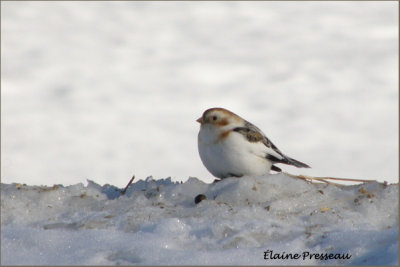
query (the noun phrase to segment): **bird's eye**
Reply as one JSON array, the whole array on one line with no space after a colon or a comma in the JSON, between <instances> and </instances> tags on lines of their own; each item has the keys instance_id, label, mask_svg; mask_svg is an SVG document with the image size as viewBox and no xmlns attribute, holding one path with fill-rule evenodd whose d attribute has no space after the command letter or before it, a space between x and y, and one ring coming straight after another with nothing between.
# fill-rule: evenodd
<instances>
[{"instance_id":1,"label":"bird's eye","mask_svg":"<svg viewBox=\"0 0 400 267\"><path fill-rule=\"evenodd\" d=\"M217 119L217 116L213 116L212 119L214 121L218 120Z\"/></svg>"}]
</instances>

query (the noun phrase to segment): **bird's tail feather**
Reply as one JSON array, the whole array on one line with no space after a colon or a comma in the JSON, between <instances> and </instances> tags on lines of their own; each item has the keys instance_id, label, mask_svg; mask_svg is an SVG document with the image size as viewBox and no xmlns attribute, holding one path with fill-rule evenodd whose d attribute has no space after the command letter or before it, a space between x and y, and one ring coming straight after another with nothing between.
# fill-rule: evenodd
<instances>
[{"instance_id":1,"label":"bird's tail feather","mask_svg":"<svg viewBox=\"0 0 400 267\"><path fill-rule=\"evenodd\" d=\"M282 158L278 158L272 155L267 155L266 158L270 160L274 163L281 163L295 166L301 168L311 168L310 166L306 164L289 157L285 155L281 154ZM276 168L278 167L273 166ZM279 170L274 170L276 171L278 171ZM271 169L273 170L275 169Z\"/></svg>"},{"instance_id":2,"label":"bird's tail feather","mask_svg":"<svg viewBox=\"0 0 400 267\"><path fill-rule=\"evenodd\" d=\"M310 168L310 166L304 163L294 159L287 156L284 157L287 159L287 164L295 166L301 168Z\"/></svg>"}]
</instances>

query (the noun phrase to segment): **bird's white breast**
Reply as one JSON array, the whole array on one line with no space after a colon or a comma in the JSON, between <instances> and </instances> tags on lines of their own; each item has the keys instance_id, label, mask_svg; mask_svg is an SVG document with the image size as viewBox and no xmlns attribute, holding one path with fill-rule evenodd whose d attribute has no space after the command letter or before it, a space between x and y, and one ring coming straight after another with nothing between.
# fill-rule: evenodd
<instances>
[{"instance_id":1,"label":"bird's white breast","mask_svg":"<svg viewBox=\"0 0 400 267\"><path fill-rule=\"evenodd\" d=\"M232 176L253 175L261 175L269 173L272 163L265 158L266 152L265 154L266 148L264 144L247 141L244 136L239 133L232 131L224 138L220 138L220 132L214 132L212 127L201 127L198 137L198 148L201 159L206 168L216 177L223 178Z\"/></svg>"}]
</instances>

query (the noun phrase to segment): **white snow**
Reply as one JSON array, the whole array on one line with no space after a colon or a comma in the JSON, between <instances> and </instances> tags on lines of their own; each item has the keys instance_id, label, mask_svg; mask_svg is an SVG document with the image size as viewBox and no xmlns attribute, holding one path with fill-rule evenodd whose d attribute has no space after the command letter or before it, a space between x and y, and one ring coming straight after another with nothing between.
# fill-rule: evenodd
<instances>
[{"instance_id":1,"label":"white snow","mask_svg":"<svg viewBox=\"0 0 400 267\"><path fill-rule=\"evenodd\" d=\"M394 182L398 180L398 8L397 1L313 1L307 2L285 1L184 2L112 1L87 2L83 1L1 1L1 8L1 125L1 178L4 183L26 183L31 185L76 184L89 179L122 187L133 174L142 180L151 175L156 179L172 176L172 181L185 180L191 175L210 183L214 179L203 166L198 155L196 142L199 126L195 121L205 109L216 106L228 108L258 126L285 154L308 164L313 168L307 170L285 167L285 171L309 175L384 180Z\"/></svg>"},{"instance_id":2,"label":"white snow","mask_svg":"<svg viewBox=\"0 0 400 267\"><path fill-rule=\"evenodd\" d=\"M121 195L121 189L110 185L101 186L89 180L86 186L82 184L47 187L16 184L1 184L1 265L204 265L208 264L229 265L398 265L398 184L386 185L379 183L372 183L339 187L325 184L313 184L281 174L257 177L227 178L217 183L207 184L196 178L191 178L184 183L174 182L170 179L154 180L150 177L132 184L125 195ZM265 260L264 254L267 250L282 254L308 253L349 255L350 259L322 260L313 259ZM199 194L203 194L208 198L196 205L193 199Z\"/></svg>"}]
</instances>

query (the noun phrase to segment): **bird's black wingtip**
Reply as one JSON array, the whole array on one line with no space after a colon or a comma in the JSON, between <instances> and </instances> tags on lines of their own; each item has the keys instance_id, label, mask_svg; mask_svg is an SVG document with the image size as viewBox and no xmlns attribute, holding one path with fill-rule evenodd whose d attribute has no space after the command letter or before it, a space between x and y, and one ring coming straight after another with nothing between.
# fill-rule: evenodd
<instances>
[{"instance_id":1,"label":"bird's black wingtip","mask_svg":"<svg viewBox=\"0 0 400 267\"><path fill-rule=\"evenodd\" d=\"M289 162L290 164L299 168L311 168L310 166L302 162L295 160L291 158L289 158Z\"/></svg>"}]
</instances>

